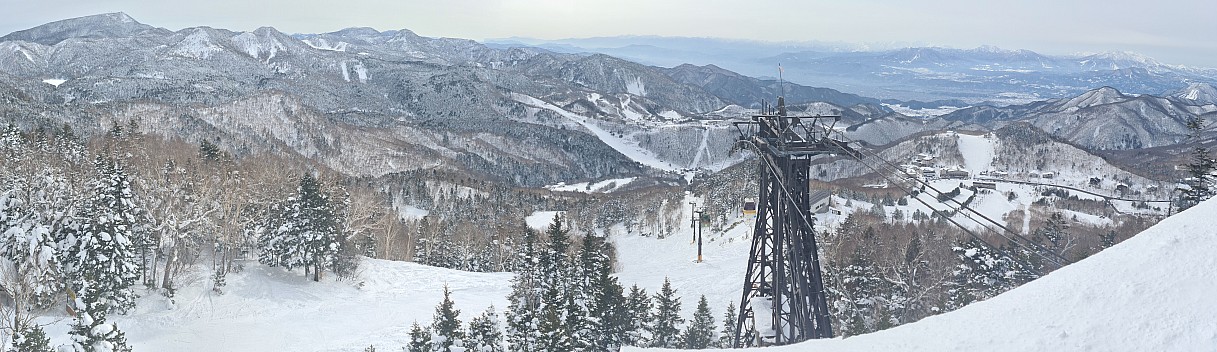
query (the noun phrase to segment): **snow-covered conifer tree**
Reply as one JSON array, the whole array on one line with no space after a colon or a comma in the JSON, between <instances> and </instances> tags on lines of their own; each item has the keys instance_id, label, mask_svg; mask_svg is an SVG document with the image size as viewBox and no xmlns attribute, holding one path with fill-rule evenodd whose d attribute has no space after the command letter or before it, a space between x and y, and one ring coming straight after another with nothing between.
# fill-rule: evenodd
<instances>
[{"instance_id":1,"label":"snow-covered conifer tree","mask_svg":"<svg viewBox=\"0 0 1217 352\"><path fill-rule=\"evenodd\" d=\"M1044 226L1036 230L1033 234L1033 240L1036 241L1046 249L1057 254L1061 254L1070 247L1070 238L1067 232L1068 225L1063 215L1059 212L1053 212L1045 221Z\"/></svg>"},{"instance_id":2,"label":"snow-covered conifer tree","mask_svg":"<svg viewBox=\"0 0 1217 352\"><path fill-rule=\"evenodd\" d=\"M502 343L503 337L499 326L498 317L492 305L487 310L480 315L470 320L469 325L468 339L465 345L472 352L504 352L505 350Z\"/></svg>"},{"instance_id":3,"label":"snow-covered conifer tree","mask_svg":"<svg viewBox=\"0 0 1217 352\"><path fill-rule=\"evenodd\" d=\"M849 264L840 270L839 276L844 289L839 298L839 304L846 307L839 318L842 334L846 336L852 336L875 331L884 297L888 284L882 279L881 270L862 250L856 250L850 257Z\"/></svg>"},{"instance_id":4,"label":"snow-covered conifer tree","mask_svg":"<svg viewBox=\"0 0 1217 352\"><path fill-rule=\"evenodd\" d=\"M717 342L715 338L714 323L713 316L709 308L708 303L704 295L702 295L699 300L698 305L694 313L693 317L682 336L683 348L690 349L705 349L713 347Z\"/></svg>"},{"instance_id":5,"label":"snow-covered conifer tree","mask_svg":"<svg viewBox=\"0 0 1217 352\"><path fill-rule=\"evenodd\" d=\"M335 269L335 264L339 263L342 235L341 223L329 195L321 189L321 183L307 172L300 180L296 196L289 198L279 211L273 212L260 229L259 245L261 249L260 262L272 266L281 266L290 270L296 267L304 267L306 275L311 272L313 281L320 281L322 271Z\"/></svg>"},{"instance_id":6,"label":"snow-covered conifer tree","mask_svg":"<svg viewBox=\"0 0 1217 352\"><path fill-rule=\"evenodd\" d=\"M539 254L536 248L537 237L535 231L529 230L525 233L523 247L516 262L516 273L512 280L512 292L508 295L509 304L506 314L507 321L506 332L506 338L509 347L508 351L517 352L537 351L538 347L537 342L539 337L538 328L540 299Z\"/></svg>"},{"instance_id":7,"label":"snow-covered conifer tree","mask_svg":"<svg viewBox=\"0 0 1217 352\"><path fill-rule=\"evenodd\" d=\"M630 323L624 344L632 346L648 346L650 342L649 332L652 324L652 303L646 291L638 286L633 284L626 300L626 307L630 316Z\"/></svg>"},{"instance_id":8,"label":"snow-covered conifer tree","mask_svg":"<svg viewBox=\"0 0 1217 352\"><path fill-rule=\"evenodd\" d=\"M543 307L540 313L540 320L537 330L538 334L536 351L541 352L558 352L571 351L574 346L572 345L568 328L564 323L565 317L563 313L562 305L552 304Z\"/></svg>"},{"instance_id":9,"label":"snow-covered conifer tree","mask_svg":"<svg viewBox=\"0 0 1217 352\"><path fill-rule=\"evenodd\" d=\"M430 330L416 322L412 324L409 334L410 338L410 342L406 349L407 352L432 352L432 345Z\"/></svg>"},{"instance_id":10,"label":"snow-covered conifer tree","mask_svg":"<svg viewBox=\"0 0 1217 352\"><path fill-rule=\"evenodd\" d=\"M459 317L460 311L454 308L454 302L451 300L449 288L445 284L443 300L436 308L431 327L432 334L431 341L432 347L431 352L444 352L463 351L465 335Z\"/></svg>"},{"instance_id":11,"label":"snow-covered conifer tree","mask_svg":"<svg viewBox=\"0 0 1217 352\"><path fill-rule=\"evenodd\" d=\"M12 338L12 343L13 351L20 352L52 352L49 339L41 327L36 324L28 324L18 327Z\"/></svg>"},{"instance_id":12,"label":"snow-covered conifer tree","mask_svg":"<svg viewBox=\"0 0 1217 352\"><path fill-rule=\"evenodd\" d=\"M80 230L70 235L62 245L67 248L62 262L72 287L82 294L86 291L105 302L107 309L126 311L134 306L136 295L131 288L139 278L138 258L132 241L138 212L127 176L121 164L111 159L99 157L96 162L99 172L100 179L95 181L91 198L87 200L79 216L82 222Z\"/></svg>"},{"instance_id":13,"label":"snow-covered conifer tree","mask_svg":"<svg viewBox=\"0 0 1217 352\"><path fill-rule=\"evenodd\" d=\"M1184 210L1212 197L1217 193L1214 189L1217 176L1217 161L1212 156L1207 147L1203 146L1201 135L1205 123L1203 119L1198 117L1188 120L1187 125L1189 132L1189 139L1196 145L1191 149L1190 161L1187 165L1187 177L1183 181L1184 187L1180 189L1181 193L1179 204L1180 210Z\"/></svg>"},{"instance_id":14,"label":"snow-covered conifer tree","mask_svg":"<svg viewBox=\"0 0 1217 352\"><path fill-rule=\"evenodd\" d=\"M56 214L50 214L39 207L23 206L41 202L43 197L55 192L40 192L24 182L9 179L6 183L15 187L8 190L0 189L0 254L8 261L2 264L12 266L3 270L0 279L9 299L9 305L20 315L47 308L55 302L55 295L63 290L58 245L52 233L58 219ZM45 180L52 177L48 176L38 179Z\"/></svg>"},{"instance_id":15,"label":"snow-covered conifer tree","mask_svg":"<svg viewBox=\"0 0 1217 352\"><path fill-rule=\"evenodd\" d=\"M733 302L730 302L723 319L723 327L719 334L718 347L721 348L733 348L735 330L737 322L737 309Z\"/></svg>"},{"instance_id":16,"label":"snow-covered conifer tree","mask_svg":"<svg viewBox=\"0 0 1217 352\"><path fill-rule=\"evenodd\" d=\"M106 317L112 308L109 300L105 298L105 292L97 290L87 284L77 292L74 302L76 316L70 334L72 338L72 346L74 352L131 352L131 347L127 345L125 334L114 324L106 321Z\"/></svg>"},{"instance_id":17,"label":"snow-covered conifer tree","mask_svg":"<svg viewBox=\"0 0 1217 352\"><path fill-rule=\"evenodd\" d=\"M654 300L655 304L652 324L650 327L651 339L650 343L651 347L672 348L677 348L680 344L680 325L684 323L684 319L680 315L680 297L676 296L676 292L672 288L669 280L665 277L665 281L659 293L654 296Z\"/></svg>"}]
</instances>

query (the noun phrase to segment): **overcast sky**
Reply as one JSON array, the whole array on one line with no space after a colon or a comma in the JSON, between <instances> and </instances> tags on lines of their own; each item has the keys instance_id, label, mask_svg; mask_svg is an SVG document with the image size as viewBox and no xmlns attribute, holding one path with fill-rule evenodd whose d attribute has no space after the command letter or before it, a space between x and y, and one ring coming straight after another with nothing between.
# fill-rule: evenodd
<instances>
[{"instance_id":1,"label":"overcast sky","mask_svg":"<svg viewBox=\"0 0 1217 352\"><path fill-rule=\"evenodd\" d=\"M267 25L288 33L318 33L359 26L382 30L406 28L425 36L457 37L479 40L517 36L546 39L627 35L689 36L786 41L820 41L858 43L910 43L918 45L972 48L985 44L1010 49L1028 49L1047 54L1065 54L1112 51L1134 51L1167 63L1217 68L1217 0L1054 0L947 0L925 1L876 0L817 0L795 1L757 0L616 0L610 1L524 0L354 0L332 1L308 0L0 0L0 33L8 33L57 20L107 12L125 12L142 23L174 30L201 25L245 32Z\"/></svg>"}]
</instances>

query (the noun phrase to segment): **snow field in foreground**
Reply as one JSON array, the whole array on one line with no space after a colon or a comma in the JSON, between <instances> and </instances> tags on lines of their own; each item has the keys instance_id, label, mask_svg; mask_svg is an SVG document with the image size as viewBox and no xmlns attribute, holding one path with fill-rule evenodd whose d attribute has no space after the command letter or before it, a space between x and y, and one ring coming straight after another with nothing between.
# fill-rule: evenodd
<instances>
[{"instance_id":1,"label":"snow field in foreground","mask_svg":"<svg viewBox=\"0 0 1217 352\"><path fill-rule=\"evenodd\" d=\"M480 314L491 304L500 312L506 308L511 276L507 273L474 273L425 266L414 263L364 259L360 278L354 282L333 280L333 275L319 283L307 280L299 270L292 272L250 263L243 272L230 274L224 295L213 294L204 282L185 283L175 298L177 305L170 305L165 297L145 292L136 310L128 315L111 314L109 318L123 330L134 351L360 351L371 344L384 351L396 351L407 344L410 325L415 321L425 325L430 323L435 307L442 299L443 285L448 284L464 322ZM47 329L53 346L67 343L71 319L63 319Z\"/></svg>"},{"instance_id":2,"label":"snow field in foreground","mask_svg":"<svg viewBox=\"0 0 1217 352\"><path fill-rule=\"evenodd\" d=\"M831 350L836 351L962 351L966 350L1027 351L1091 350L1100 351L1204 351L1217 345L1217 306L1209 301L1217 286L1217 256L1210 255L1217 247L1217 225L1210 215L1217 213L1217 201L1209 201L1171 218L1114 247L1012 291L962 309L884 331L842 339L830 339L771 349L775 351ZM368 258L357 281L335 281L332 275L318 284L307 280L299 270L292 272L248 262L244 271L230 275L223 296L212 293L203 268L192 282L182 282L173 304L157 294L144 292L137 310L127 315L110 315L137 351L359 351L372 344L379 350L398 350L408 342L408 328L414 321L428 325L447 283L464 323L493 304L501 317L510 287L511 273L474 273ZM696 250L687 224L665 239L618 234L611 237L618 249L619 280L627 287L636 283L653 295L668 277L681 298L683 317L691 316L698 296L706 295L718 324L727 303L738 300L750 243L751 222L741 221L722 234L707 230L703 245L704 262L695 264ZM71 320L61 317L46 329L53 345L66 344ZM532 222L548 224L554 213L540 213Z\"/></svg>"}]
</instances>

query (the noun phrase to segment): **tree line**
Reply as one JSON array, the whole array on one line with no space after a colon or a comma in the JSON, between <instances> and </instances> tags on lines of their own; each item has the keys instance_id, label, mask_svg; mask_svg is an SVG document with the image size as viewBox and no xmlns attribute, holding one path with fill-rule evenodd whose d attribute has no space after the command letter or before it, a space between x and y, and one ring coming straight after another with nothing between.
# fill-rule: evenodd
<instances>
[{"instance_id":1,"label":"tree line","mask_svg":"<svg viewBox=\"0 0 1217 352\"><path fill-rule=\"evenodd\" d=\"M652 295L635 285L626 290L612 274L611 244L593 232L575 239L564 218L555 217L544 234L529 230L525 235L517 259L518 264L502 326L493 307L473 319L464 328L446 288L443 300L437 307L431 324L425 326L415 322L410 329L411 340L405 350L412 352L487 351L617 351L623 346L699 349L729 346L735 323L734 307L728 307L721 330L717 327L705 296L701 297L692 318L687 320L681 316L681 298L666 280L660 290Z\"/></svg>"},{"instance_id":2,"label":"tree line","mask_svg":"<svg viewBox=\"0 0 1217 352\"><path fill-rule=\"evenodd\" d=\"M70 345L62 347L78 351L130 351L121 329L106 320L109 314L131 311L139 294L158 294L172 298L183 278L207 266L200 261L211 259L211 288L222 295L226 276L256 257L268 265L304 269L306 276L318 281L324 271L347 276L357 268L359 255L369 254L392 216L367 209L389 209L387 202L366 189L351 186L322 168L308 170L308 165L284 157L256 156L237 161L206 140L197 146L141 134L136 123L116 124L104 134L84 139L66 125L60 128L39 127L27 133L10 122L0 134L0 290L8 301L1 312L13 319L0 319L0 327L18 351L50 351L49 340L34 319L48 311L66 308L73 319Z\"/></svg>"}]
</instances>

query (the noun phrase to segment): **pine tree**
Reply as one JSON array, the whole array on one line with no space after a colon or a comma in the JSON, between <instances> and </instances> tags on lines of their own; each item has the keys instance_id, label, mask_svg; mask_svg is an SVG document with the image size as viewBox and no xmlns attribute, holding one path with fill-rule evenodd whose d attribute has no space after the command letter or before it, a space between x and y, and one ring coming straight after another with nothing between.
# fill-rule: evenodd
<instances>
[{"instance_id":1,"label":"pine tree","mask_svg":"<svg viewBox=\"0 0 1217 352\"><path fill-rule=\"evenodd\" d=\"M46 335L41 326L34 324L29 324L20 327L14 334L12 338L12 343L13 351L20 352L52 352L49 339Z\"/></svg>"},{"instance_id":2,"label":"pine tree","mask_svg":"<svg viewBox=\"0 0 1217 352\"><path fill-rule=\"evenodd\" d=\"M615 277L605 274L601 280L600 287L592 299L588 314L589 324L593 333L591 351L617 351L626 343L631 325L631 318L629 310L621 307L627 307L627 302L622 288Z\"/></svg>"},{"instance_id":3,"label":"pine tree","mask_svg":"<svg viewBox=\"0 0 1217 352\"><path fill-rule=\"evenodd\" d=\"M1099 249L1093 251L1098 253L1098 250L1109 248L1115 245L1117 240L1117 235L1115 230L1109 230L1107 233L1098 235L1100 236L1099 245Z\"/></svg>"},{"instance_id":4,"label":"pine tree","mask_svg":"<svg viewBox=\"0 0 1217 352\"><path fill-rule=\"evenodd\" d=\"M615 351L619 349L625 337L629 324L628 312L619 308L625 305L623 289L615 278L611 276L611 264L608 257L609 246L603 237L590 233L584 239L579 255L580 264L576 266L580 274L578 279L576 292L580 294L579 303L576 307L581 315L574 324L579 331L575 334L577 348L582 345L591 351Z\"/></svg>"},{"instance_id":5,"label":"pine tree","mask_svg":"<svg viewBox=\"0 0 1217 352\"><path fill-rule=\"evenodd\" d=\"M840 270L839 276L845 291L840 295L841 305L847 307L839 319L843 335L850 336L876 331L878 318L879 305L882 300L885 284L881 278L879 269L873 261L859 249L851 255L849 264Z\"/></svg>"},{"instance_id":6,"label":"pine tree","mask_svg":"<svg viewBox=\"0 0 1217 352\"><path fill-rule=\"evenodd\" d=\"M699 300L698 305L694 313L693 317L682 336L683 348L688 349L705 349L713 347L716 343L714 333L714 319L708 305L706 298L703 294Z\"/></svg>"},{"instance_id":7,"label":"pine tree","mask_svg":"<svg viewBox=\"0 0 1217 352\"><path fill-rule=\"evenodd\" d=\"M1053 212L1045 221L1044 226L1036 230L1033 234L1033 240L1045 247L1045 249L1055 254L1059 254L1068 249L1068 232L1067 234L1068 225L1063 215L1059 212Z\"/></svg>"},{"instance_id":8,"label":"pine tree","mask_svg":"<svg viewBox=\"0 0 1217 352\"><path fill-rule=\"evenodd\" d=\"M961 262L952 273L948 286L945 306L947 310L954 310L976 301L983 300L997 295L1034 278L1026 269L1012 258L997 251L993 251L976 240L974 239L955 246L952 250ZM1034 255L1027 252L1023 255Z\"/></svg>"},{"instance_id":9,"label":"pine tree","mask_svg":"<svg viewBox=\"0 0 1217 352\"><path fill-rule=\"evenodd\" d=\"M626 307L630 316L630 324L628 328L624 345L644 347L642 346L649 346L651 338L647 335L651 331L652 321L652 317L651 312L653 305L646 291L635 285L633 285L626 300L627 304Z\"/></svg>"},{"instance_id":10,"label":"pine tree","mask_svg":"<svg viewBox=\"0 0 1217 352\"><path fill-rule=\"evenodd\" d=\"M507 321L506 338L509 346L508 350L514 352L528 352L538 350L539 326L537 322L540 320L540 275L538 267L539 254L536 248L537 237L535 232L529 230L525 233L523 247L516 262L516 273L512 280L512 292L508 295L509 304L506 314Z\"/></svg>"},{"instance_id":11,"label":"pine tree","mask_svg":"<svg viewBox=\"0 0 1217 352\"><path fill-rule=\"evenodd\" d=\"M11 119L1 133L0 131L0 151L5 151L5 156L10 160L21 160L25 153L26 145L20 129L15 124Z\"/></svg>"},{"instance_id":12,"label":"pine tree","mask_svg":"<svg viewBox=\"0 0 1217 352\"><path fill-rule=\"evenodd\" d=\"M1211 155L1207 147L1203 145L1202 133L1205 123L1202 118L1197 117L1189 120L1186 125L1189 130L1189 138L1195 146L1191 149L1190 161L1187 165L1188 177L1181 182L1187 186L1180 189L1181 193L1179 204L1180 211L1185 210L1203 201L1213 197L1216 192L1214 188L1214 182L1217 177L1217 161Z\"/></svg>"},{"instance_id":13,"label":"pine tree","mask_svg":"<svg viewBox=\"0 0 1217 352\"><path fill-rule=\"evenodd\" d=\"M664 348L677 348L680 344L680 331L679 326L684 323L684 319L680 317L680 298L675 295L675 290L671 288L670 281L665 277L665 281L659 293L654 296L655 305L654 310L653 321L650 330L651 337L650 346Z\"/></svg>"},{"instance_id":14,"label":"pine tree","mask_svg":"<svg viewBox=\"0 0 1217 352\"><path fill-rule=\"evenodd\" d=\"M723 319L723 328L720 332L718 348L734 348L734 342L737 319L736 307L732 301L728 307Z\"/></svg>"},{"instance_id":15,"label":"pine tree","mask_svg":"<svg viewBox=\"0 0 1217 352\"><path fill-rule=\"evenodd\" d=\"M107 313L113 309L110 300L106 299L103 291L96 290L86 284L80 291L74 302L76 309L76 317L69 333L72 338L72 349L77 352L130 352L131 348L127 344L124 333L114 324L106 321Z\"/></svg>"},{"instance_id":16,"label":"pine tree","mask_svg":"<svg viewBox=\"0 0 1217 352\"><path fill-rule=\"evenodd\" d=\"M219 147L209 141L205 139L201 141L199 149L199 155L201 159L209 161L216 162L220 161L224 156L223 152L219 148Z\"/></svg>"},{"instance_id":17,"label":"pine tree","mask_svg":"<svg viewBox=\"0 0 1217 352\"><path fill-rule=\"evenodd\" d=\"M540 270L543 274L542 279L543 299L546 304L560 304L564 299L561 295L568 292L571 284L569 251L570 243L568 231L562 225L562 218L556 214L546 233L549 240L548 248L540 257Z\"/></svg>"},{"instance_id":18,"label":"pine tree","mask_svg":"<svg viewBox=\"0 0 1217 352\"><path fill-rule=\"evenodd\" d=\"M503 337L499 327L498 317L492 305L479 316L470 320L469 325L468 340L466 344L470 352L504 352L502 341Z\"/></svg>"},{"instance_id":19,"label":"pine tree","mask_svg":"<svg viewBox=\"0 0 1217 352\"><path fill-rule=\"evenodd\" d=\"M564 323L563 310L560 305L546 305L541 312L536 345L538 352L560 352L571 351L573 347L570 342L567 326Z\"/></svg>"},{"instance_id":20,"label":"pine tree","mask_svg":"<svg viewBox=\"0 0 1217 352\"><path fill-rule=\"evenodd\" d=\"M581 292L585 292L596 289L601 283L602 278L611 272L611 265L607 253L610 247L603 237L593 233L585 236L580 249L578 259L580 263L574 267L578 271L577 286Z\"/></svg>"},{"instance_id":21,"label":"pine tree","mask_svg":"<svg viewBox=\"0 0 1217 352\"><path fill-rule=\"evenodd\" d=\"M454 308L454 303L450 297L450 292L446 284L444 287L444 296L443 300L436 308L431 327L432 335L431 341L433 352L443 352L464 351L464 332L461 328L462 324L459 318L460 311Z\"/></svg>"},{"instance_id":22,"label":"pine tree","mask_svg":"<svg viewBox=\"0 0 1217 352\"><path fill-rule=\"evenodd\" d=\"M259 261L270 266L281 266L289 270L299 266L305 268L306 275L311 272L313 281L320 281L322 271L339 269L342 262L339 255L342 249L343 232L342 223L339 218L341 210L322 189L322 184L309 173L305 173L299 183L297 195L289 199L266 219L260 228L259 246L261 250Z\"/></svg>"},{"instance_id":23,"label":"pine tree","mask_svg":"<svg viewBox=\"0 0 1217 352\"><path fill-rule=\"evenodd\" d=\"M59 243L53 233L56 227L69 227L73 225L69 215L55 215L54 206L66 201L46 198L55 196L45 188L59 186L55 176L46 175L29 181L18 178L3 181L11 190L0 189L0 244L0 255L9 260L5 264L10 282L6 283L5 291L15 312L20 315L47 308L59 302L55 297L62 289Z\"/></svg>"},{"instance_id":24,"label":"pine tree","mask_svg":"<svg viewBox=\"0 0 1217 352\"><path fill-rule=\"evenodd\" d=\"M62 262L68 275L76 290L82 292L86 290L108 303L106 308L124 312L134 306L136 295L131 288L139 278L139 266L133 242L136 215L139 210L134 203L131 188L125 172L119 162L99 157L96 163L102 178L94 183L92 197L87 201L79 218L83 220L82 228L65 240L67 249Z\"/></svg>"},{"instance_id":25,"label":"pine tree","mask_svg":"<svg viewBox=\"0 0 1217 352\"><path fill-rule=\"evenodd\" d=\"M406 349L409 352L431 352L432 348L431 333L429 329L422 326L416 322L413 323L409 334L410 336L410 342Z\"/></svg>"},{"instance_id":26,"label":"pine tree","mask_svg":"<svg viewBox=\"0 0 1217 352\"><path fill-rule=\"evenodd\" d=\"M579 309L573 301L574 288L572 264L569 255L569 233L562 225L562 218L557 214L546 233L549 240L548 246L540 258L540 278L541 293L539 310L541 319L538 331L541 351L568 351L574 348L573 334L578 327L578 313L573 310Z\"/></svg>"},{"instance_id":27,"label":"pine tree","mask_svg":"<svg viewBox=\"0 0 1217 352\"><path fill-rule=\"evenodd\" d=\"M564 344L568 346L564 351L586 351L592 347L599 338L599 331L594 331L591 323L588 318L588 313L581 302L577 302L574 294L566 294L567 300L563 307L564 315L562 322L564 326L561 330Z\"/></svg>"}]
</instances>

